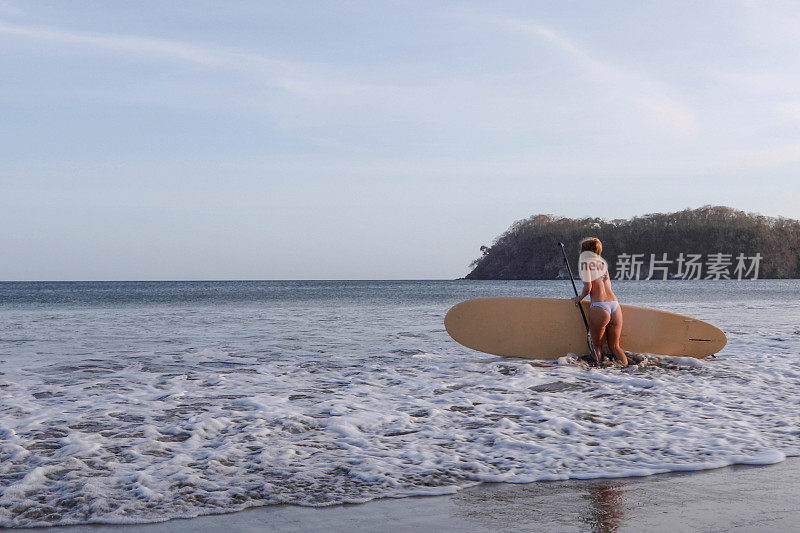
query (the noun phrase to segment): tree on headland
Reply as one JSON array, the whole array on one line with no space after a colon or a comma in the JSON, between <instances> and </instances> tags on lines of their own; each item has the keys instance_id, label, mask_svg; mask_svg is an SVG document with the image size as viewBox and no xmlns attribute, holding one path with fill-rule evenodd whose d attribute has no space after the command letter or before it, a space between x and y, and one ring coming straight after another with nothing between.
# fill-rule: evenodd
<instances>
[{"instance_id":1,"label":"tree on headland","mask_svg":"<svg viewBox=\"0 0 800 533\"><path fill-rule=\"evenodd\" d=\"M481 246L482 255L473 261L467 279L564 279L568 277L558 246L559 242L565 242L569 260L574 264L578 258L578 243L583 237L596 236L603 242L603 255L609 265L612 274L620 256L640 254L648 264L652 255L659 259L666 253L668 258L673 260L683 254L730 254L733 261L740 254L750 257L761 254L758 278L800 278L800 221L779 217L768 217L720 206L705 206L671 213L654 213L628 219L605 220L600 218L574 219L543 214L517 221L488 247ZM669 266L669 278L676 277L679 266L674 263ZM642 278L648 275L647 269L643 267Z\"/></svg>"}]
</instances>

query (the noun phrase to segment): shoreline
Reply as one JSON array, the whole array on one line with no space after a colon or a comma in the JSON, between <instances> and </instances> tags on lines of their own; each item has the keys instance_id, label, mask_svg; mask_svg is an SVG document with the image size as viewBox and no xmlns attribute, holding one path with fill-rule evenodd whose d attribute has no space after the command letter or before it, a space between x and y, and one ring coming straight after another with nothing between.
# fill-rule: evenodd
<instances>
[{"instance_id":1,"label":"shoreline","mask_svg":"<svg viewBox=\"0 0 800 533\"><path fill-rule=\"evenodd\" d=\"M93 524L36 528L29 531L56 533L152 533L164 531L179 533L198 533L225 530L246 532L400 531L440 530L479 531L495 530L522 531L725 531L783 531L800 530L800 457L790 457L780 463L760 466L736 465L710 470L660 474L644 477L534 482L526 484L486 483L448 495L380 499L361 504L346 504L327 507L305 507L290 505L258 507L236 512L156 523L124 525Z\"/></svg>"}]
</instances>

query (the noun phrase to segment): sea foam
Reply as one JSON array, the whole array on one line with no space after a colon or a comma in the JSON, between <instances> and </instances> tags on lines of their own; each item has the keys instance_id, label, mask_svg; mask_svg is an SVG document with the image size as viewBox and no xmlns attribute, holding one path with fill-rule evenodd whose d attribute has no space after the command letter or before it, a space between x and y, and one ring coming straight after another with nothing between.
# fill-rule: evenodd
<instances>
[{"instance_id":1,"label":"sea foam","mask_svg":"<svg viewBox=\"0 0 800 533\"><path fill-rule=\"evenodd\" d=\"M420 302L410 296L389 308L367 301L199 306L140 305L2 309L0 380L0 526L151 522L281 503L315 506L362 502L381 497L445 494L481 482L512 482L634 476L715 468L736 464L771 464L800 453L800 420L795 409L800 381L800 338L795 331L797 319L778 302L762 299L757 318L695 302L693 310L728 330L731 341L717 359L649 358L633 368L585 368L567 356L554 362L496 358L464 349L448 339L440 323L447 306L441 302Z\"/></svg>"}]
</instances>

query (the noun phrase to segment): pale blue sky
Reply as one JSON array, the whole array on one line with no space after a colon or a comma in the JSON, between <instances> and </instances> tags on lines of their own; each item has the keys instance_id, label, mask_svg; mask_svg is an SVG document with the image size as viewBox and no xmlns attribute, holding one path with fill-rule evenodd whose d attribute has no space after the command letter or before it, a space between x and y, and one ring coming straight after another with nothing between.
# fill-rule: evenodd
<instances>
[{"instance_id":1,"label":"pale blue sky","mask_svg":"<svg viewBox=\"0 0 800 533\"><path fill-rule=\"evenodd\" d=\"M0 1L0 279L156 279L451 278L464 275L479 249L517 220L537 213L614 218L716 204L800 219L800 10L796 3L764 2L125 2Z\"/></svg>"}]
</instances>

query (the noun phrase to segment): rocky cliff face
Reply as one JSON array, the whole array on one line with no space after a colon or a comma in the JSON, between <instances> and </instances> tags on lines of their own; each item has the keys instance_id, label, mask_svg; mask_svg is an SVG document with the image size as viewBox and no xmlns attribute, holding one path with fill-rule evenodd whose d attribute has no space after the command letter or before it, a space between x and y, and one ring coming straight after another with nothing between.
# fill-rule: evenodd
<instances>
[{"instance_id":1,"label":"rocky cliff face","mask_svg":"<svg viewBox=\"0 0 800 533\"><path fill-rule=\"evenodd\" d=\"M482 256L472 262L473 269L466 279L564 279L568 277L558 244L564 241L571 265L575 270L579 254L578 243L583 237L596 236L603 242L603 256L608 263L611 276L617 279L740 279L767 278L800 278L800 220L768 217L719 206L705 206L697 209L665 214L650 214L626 220L607 220L596 218L572 219L547 215L537 215L516 222L489 247L482 247Z\"/></svg>"}]
</instances>

